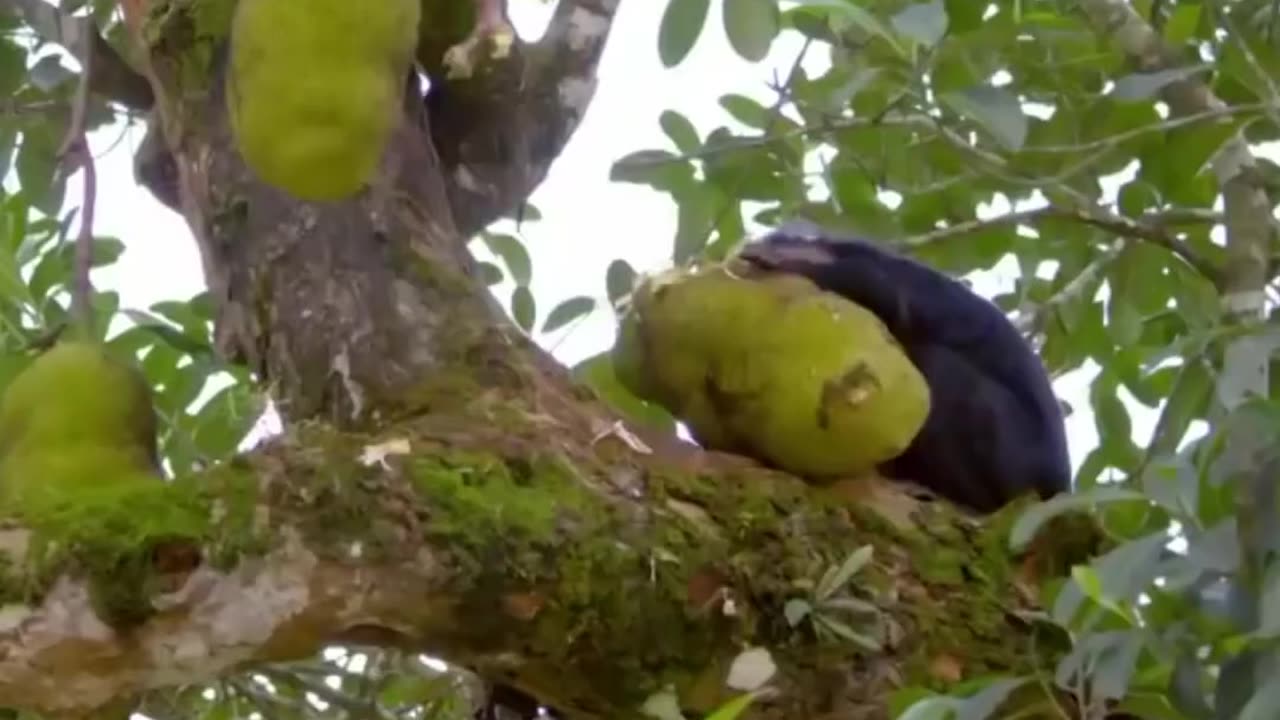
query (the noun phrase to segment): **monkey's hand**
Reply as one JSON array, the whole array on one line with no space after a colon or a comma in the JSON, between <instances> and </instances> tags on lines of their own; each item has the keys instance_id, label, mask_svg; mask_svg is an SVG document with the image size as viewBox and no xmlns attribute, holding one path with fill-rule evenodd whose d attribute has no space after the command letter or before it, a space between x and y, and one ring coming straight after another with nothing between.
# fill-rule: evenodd
<instances>
[{"instance_id":1,"label":"monkey's hand","mask_svg":"<svg viewBox=\"0 0 1280 720\"><path fill-rule=\"evenodd\" d=\"M447 50L444 56L447 77L451 79L460 79L470 77L474 72L476 65L484 59L479 56L487 45L490 49L489 59L494 60L506 58L515 39L515 32L505 15L504 0L472 0L476 7L476 19L475 26L467 38Z\"/></svg>"},{"instance_id":2,"label":"monkey's hand","mask_svg":"<svg viewBox=\"0 0 1280 720\"><path fill-rule=\"evenodd\" d=\"M782 236L775 235L746 245L738 254L738 258L764 270L788 272L802 272L807 268L831 266L838 259L827 244L813 241L800 237Z\"/></svg>"}]
</instances>

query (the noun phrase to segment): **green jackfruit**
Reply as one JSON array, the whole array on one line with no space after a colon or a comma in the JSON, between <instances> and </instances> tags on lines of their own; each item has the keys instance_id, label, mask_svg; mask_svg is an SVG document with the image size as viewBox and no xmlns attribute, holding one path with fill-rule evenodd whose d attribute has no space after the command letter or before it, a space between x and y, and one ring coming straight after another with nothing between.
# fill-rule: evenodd
<instances>
[{"instance_id":1,"label":"green jackfruit","mask_svg":"<svg viewBox=\"0 0 1280 720\"><path fill-rule=\"evenodd\" d=\"M114 356L99 342L65 339L35 359L9 384L0 400L0 505L21 511L38 511L81 499L87 489L109 493L161 480L157 457L155 416L150 385L135 367Z\"/></svg>"},{"instance_id":2,"label":"green jackfruit","mask_svg":"<svg viewBox=\"0 0 1280 720\"><path fill-rule=\"evenodd\" d=\"M305 200L337 200L353 195L372 179L401 114L401 100L416 49L420 14L420 0L239 0L232 21L230 70L226 95L233 134L245 162L263 180Z\"/></svg>"},{"instance_id":3,"label":"green jackfruit","mask_svg":"<svg viewBox=\"0 0 1280 720\"><path fill-rule=\"evenodd\" d=\"M823 292L806 279L790 275L739 276L725 265L688 272L678 271L645 280L632 296L632 304L622 321L612 356L619 381L637 396L659 404L688 425L696 440L705 447L746 455L789 472L814 478L856 475L902 453L922 427L929 410L929 392L925 380L875 314L839 296Z\"/></svg>"}]
</instances>

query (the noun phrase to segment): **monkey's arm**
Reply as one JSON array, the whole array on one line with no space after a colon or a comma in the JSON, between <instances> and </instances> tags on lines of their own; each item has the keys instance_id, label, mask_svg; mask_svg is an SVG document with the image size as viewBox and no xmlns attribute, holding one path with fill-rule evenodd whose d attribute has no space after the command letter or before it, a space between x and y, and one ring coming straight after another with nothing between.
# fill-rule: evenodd
<instances>
[{"instance_id":1,"label":"monkey's arm","mask_svg":"<svg viewBox=\"0 0 1280 720\"><path fill-rule=\"evenodd\" d=\"M999 308L961 283L928 266L862 239L837 237L803 225L794 230L786 226L743 248L739 256L764 269L802 275L824 290L843 296L875 313L899 341L907 345L917 341L946 346L967 357L970 362L1021 396L1039 395L1035 402L1045 400L1037 382L1044 371L1022 336Z\"/></svg>"},{"instance_id":2,"label":"monkey's arm","mask_svg":"<svg viewBox=\"0 0 1280 720\"><path fill-rule=\"evenodd\" d=\"M1071 490L1071 472L1065 434L1056 405L1027 401L1010 388L972 364L968 358L940 344L923 343L908 347L908 353L930 385L931 409L926 423L905 452L880 468L888 476L915 481L954 502L984 513L992 512L1020 496L1032 492L1043 498Z\"/></svg>"}]
</instances>

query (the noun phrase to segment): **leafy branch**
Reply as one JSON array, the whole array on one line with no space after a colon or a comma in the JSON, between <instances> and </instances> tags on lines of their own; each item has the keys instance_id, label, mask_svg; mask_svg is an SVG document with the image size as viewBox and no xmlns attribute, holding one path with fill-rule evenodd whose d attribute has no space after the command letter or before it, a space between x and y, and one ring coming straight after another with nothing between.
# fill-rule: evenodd
<instances>
[{"instance_id":1,"label":"leafy branch","mask_svg":"<svg viewBox=\"0 0 1280 720\"><path fill-rule=\"evenodd\" d=\"M948 135L968 151L978 153L1001 165L1007 164L1004 158L976 147L939 123L939 119L925 113L887 113L871 117L850 117L826 120L780 132L767 132L754 138L736 138L731 142L708 146L689 152L645 156L628 159L625 166L631 169L642 169L710 158L730 151L771 146L798 138L817 139L845 131L878 128L900 128L925 133L938 133ZM1154 133L1161 133L1205 122L1275 110L1278 106L1273 103L1252 103L1218 107L1191 114L1176 117L1080 143L1041 145L1029 145L1018 149L1017 153L1074 154L1089 150L1108 149L1121 143Z\"/></svg>"},{"instance_id":2,"label":"leafy branch","mask_svg":"<svg viewBox=\"0 0 1280 720\"><path fill-rule=\"evenodd\" d=\"M1173 225L1191 222L1216 223L1222 219L1213 213L1189 213L1184 210L1148 213L1139 220L1115 214L1097 206L1072 208L1050 205L1040 208L1013 212L994 217L963 222L905 239L900 243L903 247L918 249L951 238L1012 224L1032 224L1050 219L1074 221L1099 228L1117 236L1137 239L1163 247L1183 260L1211 281L1217 283L1220 273L1214 265L1200 256L1182 239L1171 234L1166 229Z\"/></svg>"}]
</instances>

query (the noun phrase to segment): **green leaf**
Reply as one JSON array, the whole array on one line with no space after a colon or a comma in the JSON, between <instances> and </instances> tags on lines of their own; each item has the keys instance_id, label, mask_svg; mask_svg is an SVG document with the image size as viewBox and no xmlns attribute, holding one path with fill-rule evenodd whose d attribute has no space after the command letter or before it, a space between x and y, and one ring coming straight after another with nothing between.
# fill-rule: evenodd
<instances>
[{"instance_id":1,"label":"green leaf","mask_svg":"<svg viewBox=\"0 0 1280 720\"><path fill-rule=\"evenodd\" d=\"M739 716L755 701L756 697L755 693L745 693L730 700L722 705L709 715L704 720L733 720Z\"/></svg>"},{"instance_id":2,"label":"green leaf","mask_svg":"<svg viewBox=\"0 0 1280 720\"><path fill-rule=\"evenodd\" d=\"M869 562L872 557L874 549L872 545L863 545L850 553L838 569L834 568L830 570L825 574L815 590L815 595L820 601L828 598L845 585L860 570Z\"/></svg>"},{"instance_id":3,"label":"green leaf","mask_svg":"<svg viewBox=\"0 0 1280 720\"><path fill-rule=\"evenodd\" d=\"M1130 615L1127 609L1117 603L1104 592L1102 583L1096 572L1092 567L1078 565L1071 568L1071 577L1086 596L1100 606L1110 611L1116 615L1128 619Z\"/></svg>"},{"instance_id":4,"label":"green leaf","mask_svg":"<svg viewBox=\"0 0 1280 720\"><path fill-rule=\"evenodd\" d=\"M1008 678L994 681L975 694L961 701L957 706L956 720L984 720L992 716L995 711L1005 702L1011 692L1025 684L1027 680L1019 678Z\"/></svg>"},{"instance_id":5,"label":"green leaf","mask_svg":"<svg viewBox=\"0 0 1280 720\"><path fill-rule=\"evenodd\" d=\"M181 330L174 327L167 321L145 311L127 308L120 311L134 323L138 330L148 333L161 340L171 347L191 357L212 357L214 352L211 346L206 342L192 337Z\"/></svg>"},{"instance_id":6,"label":"green leaf","mask_svg":"<svg viewBox=\"0 0 1280 720\"><path fill-rule=\"evenodd\" d=\"M1124 101L1143 101L1155 98L1162 89L1172 83L1192 77L1206 70L1207 65L1199 64L1146 73L1133 73L1116 79L1109 96Z\"/></svg>"},{"instance_id":7,"label":"green leaf","mask_svg":"<svg viewBox=\"0 0 1280 720\"><path fill-rule=\"evenodd\" d=\"M6 96L11 96L20 89L27 79L27 54L26 49L12 42L8 37L0 41L0 91Z\"/></svg>"},{"instance_id":8,"label":"green leaf","mask_svg":"<svg viewBox=\"0 0 1280 720\"><path fill-rule=\"evenodd\" d=\"M517 325L527 333L531 333L536 321L536 302L529 288L525 285L519 285L513 292L511 300L512 313Z\"/></svg>"},{"instance_id":9,"label":"green leaf","mask_svg":"<svg viewBox=\"0 0 1280 720\"><path fill-rule=\"evenodd\" d=\"M1158 190L1150 183L1136 179L1122 185L1118 194L1118 204L1122 212L1126 217L1137 218L1148 210L1159 206L1161 200Z\"/></svg>"},{"instance_id":10,"label":"green leaf","mask_svg":"<svg viewBox=\"0 0 1280 720\"><path fill-rule=\"evenodd\" d=\"M1142 502L1147 500L1144 495L1135 491L1116 487L1099 486L1070 494L1059 495L1030 507L1015 522L1010 534L1010 546L1013 551L1020 551L1033 538L1042 525L1052 518L1070 511L1083 510L1094 505L1104 505L1120 502Z\"/></svg>"},{"instance_id":11,"label":"green leaf","mask_svg":"<svg viewBox=\"0 0 1280 720\"><path fill-rule=\"evenodd\" d=\"M892 19L893 26L901 34L911 38L923 46L931 48L937 45L946 33L948 25L948 14L942 0L932 0L932 2L912 4L895 14Z\"/></svg>"},{"instance_id":12,"label":"green leaf","mask_svg":"<svg viewBox=\"0 0 1280 720\"><path fill-rule=\"evenodd\" d=\"M502 260L515 283L519 286L527 286L531 280L532 268L532 262L527 250L522 242L513 236L504 234L486 232L482 234L483 241L489 249Z\"/></svg>"},{"instance_id":13,"label":"green leaf","mask_svg":"<svg viewBox=\"0 0 1280 720\"><path fill-rule=\"evenodd\" d=\"M710 0L669 0L660 23L658 42L659 57L664 67L671 68L682 62L692 49L703 29L709 9Z\"/></svg>"},{"instance_id":14,"label":"green leaf","mask_svg":"<svg viewBox=\"0 0 1280 720\"><path fill-rule=\"evenodd\" d=\"M1170 46L1180 45L1190 40L1195 36L1200 25L1203 6L1199 4L1179 4L1172 9L1163 29L1163 37Z\"/></svg>"},{"instance_id":15,"label":"green leaf","mask_svg":"<svg viewBox=\"0 0 1280 720\"><path fill-rule=\"evenodd\" d=\"M579 318L590 314L595 309L596 303L595 299L587 296L575 296L560 303L549 313L543 325L542 332L547 333L555 331Z\"/></svg>"},{"instance_id":16,"label":"green leaf","mask_svg":"<svg viewBox=\"0 0 1280 720\"><path fill-rule=\"evenodd\" d=\"M575 380L589 386L605 404L618 413L629 420L661 432L674 432L675 421L667 411L660 407L637 398L618 382L610 352L606 351L584 360L572 368L571 373Z\"/></svg>"},{"instance_id":17,"label":"green leaf","mask_svg":"<svg viewBox=\"0 0 1280 720\"><path fill-rule=\"evenodd\" d=\"M205 403L195 415L192 439L201 453L211 461L222 461L233 455L266 409L265 398L251 386L244 384L233 384L219 391Z\"/></svg>"},{"instance_id":18,"label":"green leaf","mask_svg":"<svg viewBox=\"0 0 1280 720\"><path fill-rule=\"evenodd\" d=\"M813 619L818 625L867 652L878 652L882 650L882 644L874 638L855 630L844 622L823 614L814 614Z\"/></svg>"},{"instance_id":19,"label":"green leaf","mask_svg":"<svg viewBox=\"0 0 1280 720\"><path fill-rule=\"evenodd\" d=\"M1103 594L1110 599L1127 602L1132 600L1152 582L1159 569L1158 561L1164 548L1171 541L1168 532L1163 528L1138 539L1123 543L1093 561L1092 566L1097 575Z\"/></svg>"},{"instance_id":20,"label":"green leaf","mask_svg":"<svg viewBox=\"0 0 1280 720\"><path fill-rule=\"evenodd\" d=\"M498 284L503 280L504 276L503 272L499 266L487 261L480 261L478 264L480 277L486 286L492 286Z\"/></svg>"},{"instance_id":21,"label":"green leaf","mask_svg":"<svg viewBox=\"0 0 1280 720\"><path fill-rule=\"evenodd\" d=\"M912 704L903 714L899 716L898 720L950 720L960 705L960 701L947 697L931 697Z\"/></svg>"},{"instance_id":22,"label":"green leaf","mask_svg":"<svg viewBox=\"0 0 1280 720\"><path fill-rule=\"evenodd\" d=\"M1222 663L1214 697L1214 705L1217 717L1238 720L1245 717L1245 711L1259 692L1258 688L1260 653L1251 649L1246 649ZM1258 720L1276 718L1275 712L1259 713L1260 709L1256 704L1251 712L1250 720ZM1269 697L1264 697L1261 703L1270 707L1272 704ZM1277 687L1276 682L1266 682L1263 687Z\"/></svg>"},{"instance_id":23,"label":"green leaf","mask_svg":"<svg viewBox=\"0 0 1280 720\"><path fill-rule=\"evenodd\" d=\"M872 603L848 596L833 598L823 601L820 607L822 611L838 610L855 614L870 615L876 615L881 612L880 608Z\"/></svg>"},{"instance_id":24,"label":"green leaf","mask_svg":"<svg viewBox=\"0 0 1280 720\"><path fill-rule=\"evenodd\" d=\"M1028 122L1017 97L1009 91L985 85L980 85L961 91L945 93L938 99L960 115L974 122L986 131L1008 150L1015 151L1022 148L1028 132Z\"/></svg>"},{"instance_id":25,"label":"green leaf","mask_svg":"<svg viewBox=\"0 0 1280 720\"><path fill-rule=\"evenodd\" d=\"M666 110L660 114L659 123L664 132L680 152L686 155L696 153L701 146L701 142L697 130L690 120L682 114L672 110Z\"/></svg>"},{"instance_id":26,"label":"green leaf","mask_svg":"<svg viewBox=\"0 0 1280 720\"><path fill-rule=\"evenodd\" d=\"M1213 388L1213 378L1203 359L1199 357L1187 357L1179 373L1172 392L1166 401L1153 432L1148 451L1148 456L1157 456L1174 452L1193 421L1206 415Z\"/></svg>"},{"instance_id":27,"label":"green leaf","mask_svg":"<svg viewBox=\"0 0 1280 720\"><path fill-rule=\"evenodd\" d=\"M643 184L656 188L669 191L674 188L686 186L693 176L693 166L689 161L668 151L662 150L641 150L627 155L614 162L610 174L610 181Z\"/></svg>"},{"instance_id":28,"label":"green leaf","mask_svg":"<svg viewBox=\"0 0 1280 720\"><path fill-rule=\"evenodd\" d=\"M780 14L775 0L722 0L722 17L727 38L732 48L743 58L752 62L758 62L766 57L773 41L780 31Z\"/></svg>"},{"instance_id":29,"label":"green leaf","mask_svg":"<svg viewBox=\"0 0 1280 720\"><path fill-rule=\"evenodd\" d=\"M1193 654L1185 653L1179 655L1169 679L1169 694L1171 702L1178 711L1187 716L1199 720L1209 720L1214 717L1213 709L1206 701L1203 670L1198 659Z\"/></svg>"},{"instance_id":30,"label":"green leaf","mask_svg":"<svg viewBox=\"0 0 1280 720\"><path fill-rule=\"evenodd\" d=\"M706 245L712 229L716 214L720 209L714 202L721 196L714 189L702 183L688 188L676 198L678 203L677 228L673 244L672 257L673 263L680 265L698 256Z\"/></svg>"},{"instance_id":31,"label":"green leaf","mask_svg":"<svg viewBox=\"0 0 1280 720\"><path fill-rule=\"evenodd\" d=\"M33 206L48 216L56 216L63 205L66 181L65 174L58 172L56 153L61 139L53 135L61 130L53 124L43 124L37 127L29 127L23 131L16 161L16 168L21 189L31 200Z\"/></svg>"},{"instance_id":32,"label":"green leaf","mask_svg":"<svg viewBox=\"0 0 1280 720\"><path fill-rule=\"evenodd\" d=\"M801 598L792 598L785 603L784 608L784 615L790 627L796 627L812 612L813 608L809 602Z\"/></svg>"},{"instance_id":33,"label":"green leaf","mask_svg":"<svg viewBox=\"0 0 1280 720\"><path fill-rule=\"evenodd\" d=\"M1095 424L1102 445L1108 452L1108 459L1118 464L1123 462L1124 458L1114 455L1115 448L1122 448L1131 443L1132 433L1132 425L1128 410L1118 395L1118 387L1115 380L1109 373L1104 371L1098 375L1090 387L1090 400L1094 410Z\"/></svg>"},{"instance_id":34,"label":"green leaf","mask_svg":"<svg viewBox=\"0 0 1280 720\"><path fill-rule=\"evenodd\" d=\"M1142 492L1166 510L1172 514L1194 517L1198 509L1199 475L1194 466L1184 458L1174 455L1164 455L1156 454L1156 460L1145 467L1141 476Z\"/></svg>"},{"instance_id":35,"label":"green leaf","mask_svg":"<svg viewBox=\"0 0 1280 720\"><path fill-rule=\"evenodd\" d=\"M637 275L635 271L627 261L620 259L616 259L610 263L606 271L606 290L611 303L615 306L623 299L629 296L635 284Z\"/></svg>"},{"instance_id":36,"label":"green leaf","mask_svg":"<svg viewBox=\"0 0 1280 720\"><path fill-rule=\"evenodd\" d=\"M795 5L799 7L830 10L832 16L844 23L849 23L858 27L869 34L879 37L884 40L897 55L904 55L903 49L894 34L873 14L851 0L796 0Z\"/></svg>"},{"instance_id":37,"label":"green leaf","mask_svg":"<svg viewBox=\"0 0 1280 720\"><path fill-rule=\"evenodd\" d=\"M770 110L755 100L740 94L732 93L721 96L718 103L735 119L746 126L758 129L764 129L769 125Z\"/></svg>"}]
</instances>

